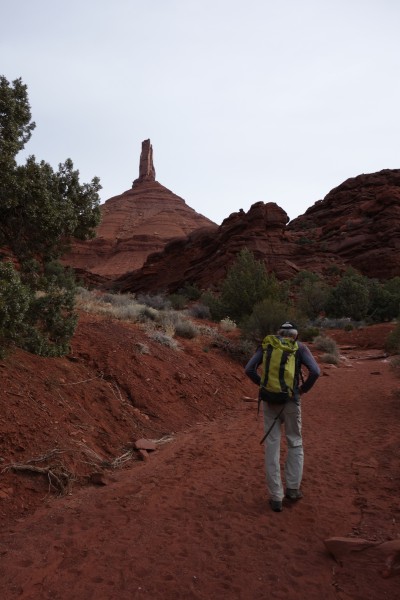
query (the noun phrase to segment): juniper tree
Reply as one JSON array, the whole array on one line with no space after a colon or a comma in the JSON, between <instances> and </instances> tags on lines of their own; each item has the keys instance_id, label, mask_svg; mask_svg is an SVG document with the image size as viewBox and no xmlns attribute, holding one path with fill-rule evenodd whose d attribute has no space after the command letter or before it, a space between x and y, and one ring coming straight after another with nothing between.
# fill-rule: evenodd
<instances>
[{"instance_id":1,"label":"juniper tree","mask_svg":"<svg viewBox=\"0 0 400 600\"><path fill-rule=\"evenodd\" d=\"M228 316L236 320L240 320L244 317L250 315L256 303L266 298L278 297L279 291L279 284L273 274L267 274L264 264L260 261L256 260L253 253L245 248L238 253L235 261L228 270L226 277L221 286L221 300Z\"/></svg>"},{"instance_id":2,"label":"juniper tree","mask_svg":"<svg viewBox=\"0 0 400 600\"><path fill-rule=\"evenodd\" d=\"M13 291L24 298L23 311L15 318L11 336L8 328L2 327L0 331L0 341L3 348L12 339L15 344L42 355L59 355L68 351L68 344L75 328L76 318L74 312L74 280L72 275L57 262L73 238L86 239L94 236L100 217L98 190L102 189L98 178L94 177L90 183L80 184L79 171L74 169L73 162L69 159L59 164L57 172L45 161L37 162L35 156L31 156L21 165L17 164L16 157L31 137L35 124L31 119L31 112L26 85L19 78L11 83L2 75L0 82L0 260L4 263L10 261L8 265L3 264L0 274L2 284L0 288L0 324L7 322L7 312L13 300Z\"/></svg>"}]
</instances>

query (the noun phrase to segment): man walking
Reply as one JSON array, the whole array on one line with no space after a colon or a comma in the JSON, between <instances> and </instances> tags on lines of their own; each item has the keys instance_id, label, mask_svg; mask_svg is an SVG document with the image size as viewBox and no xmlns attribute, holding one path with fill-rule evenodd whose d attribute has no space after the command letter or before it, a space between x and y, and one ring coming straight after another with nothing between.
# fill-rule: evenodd
<instances>
[{"instance_id":1,"label":"man walking","mask_svg":"<svg viewBox=\"0 0 400 600\"><path fill-rule=\"evenodd\" d=\"M284 343L294 342L296 367L293 390L289 390L289 398L282 404L276 404L262 398L265 431L267 435L265 439L265 465L267 485L270 497L269 501L273 511L282 512L282 502L284 495L291 501L299 500L302 496L301 485L304 457L301 426L301 403L300 396L309 391L320 375L320 370L315 360L307 346L301 342L297 342L298 332L296 325L290 322L285 322L280 328L276 337ZM260 346L245 367L245 373L253 382L260 386L264 378L265 364L263 348ZM280 461L281 423L284 424L288 449L285 467L285 475L286 489L284 494L281 476ZM309 371L306 380L298 383L302 365ZM257 373L257 369L263 363L263 370L262 377Z\"/></svg>"}]
</instances>

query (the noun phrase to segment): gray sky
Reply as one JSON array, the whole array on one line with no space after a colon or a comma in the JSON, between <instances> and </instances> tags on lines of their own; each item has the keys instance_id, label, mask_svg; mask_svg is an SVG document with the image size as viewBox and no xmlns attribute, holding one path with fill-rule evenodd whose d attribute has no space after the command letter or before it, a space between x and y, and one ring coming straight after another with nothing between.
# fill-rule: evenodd
<instances>
[{"instance_id":1,"label":"gray sky","mask_svg":"<svg viewBox=\"0 0 400 600\"><path fill-rule=\"evenodd\" d=\"M247 211L254 202L277 202L293 220L347 178L388 168L400 168L399 150L400 140L400 2L394 0L181 0L0 0L1 20L0 51L0 73L10 81L20 77L27 84L33 119L37 126L25 152L54 166L70 157L85 183L96 175L102 180L101 201L127 190L138 175L141 141L151 138L157 180L183 198L189 206L217 223L242 208Z\"/></svg>"}]
</instances>

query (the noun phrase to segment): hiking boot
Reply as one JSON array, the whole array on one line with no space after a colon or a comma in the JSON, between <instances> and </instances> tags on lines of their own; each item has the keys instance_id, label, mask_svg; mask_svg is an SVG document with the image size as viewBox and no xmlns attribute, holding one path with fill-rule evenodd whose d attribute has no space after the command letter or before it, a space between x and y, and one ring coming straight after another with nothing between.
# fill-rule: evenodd
<instances>
[{"instance_id":1,"label":"hiking boot","mask_svg":"<svg viewBox=\"0 0 400 600\"><path fill-rule=\"evenodd\" d=\"M286 490L286 495L285 493L287 499L294 501L301 499L303 496L303 494L300 489L288 488Z\"/></svg>"},{"instance_id":2,"label":"hiking boot","mask_svg":"<svg viewBox=\"0 0 400 600\"><path fill-rule=\"evenodd\" d=\"M272 510L275 512L280 512L283 510L282 505L282 501L276 500L269 500L270 505Z\"/></svg>"}]
</instances>

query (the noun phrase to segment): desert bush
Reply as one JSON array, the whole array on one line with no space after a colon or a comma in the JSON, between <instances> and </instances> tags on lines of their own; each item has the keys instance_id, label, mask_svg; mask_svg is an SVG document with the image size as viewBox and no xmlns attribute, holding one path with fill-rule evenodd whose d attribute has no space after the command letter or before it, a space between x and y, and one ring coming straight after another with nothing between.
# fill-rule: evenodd
<instances>
[{"instance_id":1,"label":"desert bush","mask_svg":"<svg viewBox=\"0 0 400 600\"><path fill-rule=\"evenodd\" d=\"M320 329L316 327L311 326L309 327L303 328L300 333L300 335L301 341L308 342L312 342L318 335L319 337Z\"/></svg>"},{"instance_id":2,"label":"desert bush","mask_svg":"<svg viewBox=\"0 0 400 600\"><path fill-rule=\"evenodd\" d=\"M137 299L139 303L144 304L149 307L158 310L165 310L171 308L171 304L165 294L153 294L155 295L145 293L141 293L137 295Z\"/></svg>"},{"instance_id":3,"label":"desert bush","mask_svg":"<svg viewBox=\"0 0 400 600\"><path fill-rule=\"evenodd\" d=\"M399 321L393 330L387 337L385 343L385 350L392 354L400 354L400 323Z\"/></svg>"},{"instance_id":4,"label":"desert bush","mask_svg":"<svg viewBox=\"0 0 400 600\"><path fill-rule=\"evenodd\" d=\"M217 328L206 325L198 325L197 327L199 334L209 337L213 338L219 335L221 335L220 334Z\"/></svg>"},{"instance_id":5,"label":"desert bush","mask_svg":"<svg viewBox=\"0 0 400 600\"><path fill-rule=\"evenodd\" d=\"M186 282L183 287L178 290L178 294L182 295L189 300L192 301L198 300L201 296L201 292L197 286L196 284L191 284L187 282Z\"/></svg>"},{"instance_id":6,"label":"desert bush","mask_svg":"<svg viewBox=\"0 0 400 600\"><path fill-rule=\"evenodd\" d=\"M123 306L130 305L136 303L135 294L119 294L105 293L98 297L103 302L108 303L114 306Z\"/></svg>"},{"instance_id":7,"label":"desert bush","mask_svg":"<svg viewBox=\"0 0 400 600\"><path fill-rule=\"evenodd\" d=\"M180 320L175 326L175 334L180 337L188 339L194 339L198 334L198 329L193 323L188 320Z\"/></svg>"},{"instance_id":8,"label":"desert bush","mask_svg":"<svg viewBox=\"0 0 400 600\"><path fill-rule=\"evenodd\" d=\"M235 330L237 326L235 322L231 319L228 317L226 317L220 321L220 326L223 331L228 332Z\"/></svg>"},{"instance_id":9,"label":"desert bush","mask_svg":"<svg viewBox=\"0 0 400 600\"><path fill-rule=\"evenodd\" d=\"M154 308L151 307L146 305L140 305L141 307L139 311L138 317L138 321L140 322L153 321L157 321L159 316L159 311Z\"/></svg>"},{"instance_id":10,"label":"desert bush","mask_svg":"<svg viewBox=\"0 0 400 600\"><path fill-rule=\"evenodd\" d=\"M249 358L254 354L255 348L254 343L247 339L231 340L219 334L210 341L210 346L219 349L236 361L244 365L248 362Z\"/></svg>"},{"instance_id":11,"label":"desert bush","mask_svg":"<svg viewBox=\"0 0 400 600\"><path fill-rule=\"evenodd\" d=\"M321 319L317 319L313 320L313 325L322 329L341 329L349 331L365 326L365 321L355 321L349 318L329 318L325 317Z\"/></svg>"},{"instance_id":12,"label":"desert bush","mask_svg":"<svg viewBox=\"0 0 400 600\"><path fill-rule=\"evenodd\" d=\"M339 350L337 345L335 341L331 337L320 335L322 336L317 336L314 340L314 347L318 350L326 352L328 354L339 356Z\"/></svg>"},{"instance_id":13,"label":"desert bush","mask_svg":"<svg viewBox=\"0 0 400 600\"><path fill-rule=\"evenodd\" d=\"M193 305L188 309L188 313L195 318L200 319L210 319L211 315L210 308L204 304L200 303L197 303Z\"/></svg>"},{"instance_id":14,"label":"desert bush","mask_svg":"<svg viewBox=\"0 0 400 600\"><path fill-rule=\"evenodd\" d=\"M184 295L177 293L179 294L170 294L167 299L170 304L171 307L176 310L180 310L184 309L187 303L187 299Z\"/></svg>"},{"instance_id":15,"label":"desert bush","mask_svg":"<svg viewBox=\"0 0 400 600\"><path fill-rule=\"evenodd\" d=\"M138 304L118 305L112 306L107 310L106 311L119 320L137 322L142 321L144 313L148 311L148 307Z\"/></svg>"},{"instance_id":16,"label":"desert bush","mask_svg":"<svg viewBox=\"0 0 400 600\"><path fill-rule=\"evenodd\" d=\"M153 340L174 350L178 350L179 348L179 344L169 335L168 334L158 330L154 330L156 331L148 332L149 337Z\"/></svg>"},{"instance_id":17,"label":"desert bush","mask_svg":"<svg viewBox=\"0 0 400 600\"><path fill-rule=\"evenodd\" d=\"M139 354L149 355L150 354L150 350L147 344L144 344L140 342L137 342L134 346L134 347Z\"/></svg>"}]
</instances>

